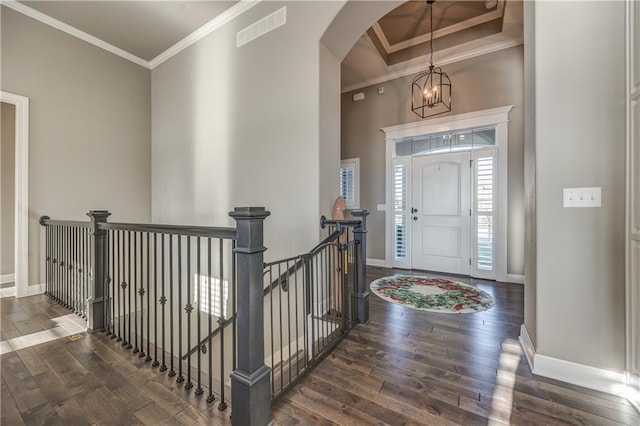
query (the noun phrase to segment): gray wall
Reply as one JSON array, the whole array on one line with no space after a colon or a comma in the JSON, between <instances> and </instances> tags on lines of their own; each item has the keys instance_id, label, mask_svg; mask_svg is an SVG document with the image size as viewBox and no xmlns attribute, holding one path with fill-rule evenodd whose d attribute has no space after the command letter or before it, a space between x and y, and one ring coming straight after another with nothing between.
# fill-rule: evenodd
<instances>
[{"instance_id":1,"label":"gray wall","mask_svg":"<svg viewBox=\"0 0 640 426\"><path fill-rule=\"evenodd\" d=\"M85 213L92 209L109 209L113 214L112 221L148 221L150 217L150 71L9 9L2 7L1 45L2 59L2 90L28 97L30 102L29 217L29 250L30 284L42 283L42 230L36 220L42 215L63 219L87 220Z\"/></svg>"},{"instance_id":2,"label":"gray wall","mask_svg":"<svg viewBox=\"0 0 640 426\"><path fill-rule=\"evenodd\" d=\"M152 72L153 220L159 222L231 225L227 212L235 206L248 205L264 206L272 212L265 225L265 244L270 250L265 254L269 260L307 251L318 242L321 182L325 198L330 179L337 184L338 144L334 141L334 153L320 150L320 87L337 90L330 82L320 83L320 38L342 5L341 2L287 2L287 24L237 49L236 32L282 7L283 2L263 2L156 68ZM335 177L324 177L320 161L332 159L327 170ZM336 80L338 76L331 61L325 61ZM322 126L331 132L332 123L324 122ZM322 51L323 58L327 60L329 53ZM328 98L329 106L337 104Z\"/></svg>"},{"instance_id":3,"label":"gray wall","mask_svg":"<svg viewBox=\"0 0 640 426\"><path fill-rule=\"evenodd\" d=\"M452 115L508 105L516 105L510 114L509 135L508 212L508 274L524 274L524 155L523 151L524 125L523 47L519 46L444 66L453 83ZM410 84L414 76L408 76L356 91L363 91L366 97L364 101L352 102L352 91L342 95L342 158L360 157L361 207L371 211L369 218L368 258L385 259L385 212L376 211L377 204L385 204L385 153L384 134L379 130L383 127L421 120L410 109ZM384 86L384 94L378 95L377 90L378 86Z\"/></svg>"},{"instance_id":4,"label":"gray wall","mask_svg":"<svg viewBox=\"0 0 640 426\"><path fill-rule=\"evenodd\" d=\"M537 353L597 367L624 370L624 286L625 136L625 73L624 2L535 2L535 119L537 266ZM602 187L602 208L562 208L562 190L568 187Z\"/></svg>"},{"instance_id":5,"label":"gray wall","mask_svg":"<svg viewBox=\"0 0 640 426\"><path fill-rule=\"evenodd\" d=\"M15 224L14 220L15 212L15 106L7 103L1 103L0 177L0 241L0 275L7 275L15 273Z\"/></svg>"},{"instance_id":6,"label":"gray wall","mask_svg":"<svg viewBox=\"0 0 640 426\"><path fill-rule=\"evenodd\" d=\"M319 202L320 214L331 218L333 204L339 193L340 143L340 70L340 63L321 42L320 47L320 138L319 146L320 162L320 187ZM319 229L321 235L326 232Z\"/></svg>"},{"instance_id":7,"label":"gray wall","mask_svg":"<svg viewBox=\"0 0 640 426\"><path fill-rule=\"evenodd\" d=\"M524 140L525 149L524 156L525 195L525 287L524 324L534 347L537 342L537 312L536 289L537 285L536 264L536 186L535 117L535 24L534 20L535 8L535 1L524 2L524 57L525 109Z\"/></svg>"}]
</instances>

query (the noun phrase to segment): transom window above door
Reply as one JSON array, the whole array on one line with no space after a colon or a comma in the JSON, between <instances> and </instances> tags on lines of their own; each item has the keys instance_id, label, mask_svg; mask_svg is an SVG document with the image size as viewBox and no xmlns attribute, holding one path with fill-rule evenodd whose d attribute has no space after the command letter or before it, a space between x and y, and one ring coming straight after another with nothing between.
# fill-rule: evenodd
<instances>
[{"instance_id":1,"label":"transom window above door","mask_svg":"<svg viewBox=\"0 0 640 426\"><path fill-rule=\"evenodd\" d=\"M395 141L395 156L398 157L416 155L442 154L443 153L472 150L495 145L496 135L495 127L489 128L471 129L453 132L447 132L403 138Z\"/></svg>"}]
</instances>

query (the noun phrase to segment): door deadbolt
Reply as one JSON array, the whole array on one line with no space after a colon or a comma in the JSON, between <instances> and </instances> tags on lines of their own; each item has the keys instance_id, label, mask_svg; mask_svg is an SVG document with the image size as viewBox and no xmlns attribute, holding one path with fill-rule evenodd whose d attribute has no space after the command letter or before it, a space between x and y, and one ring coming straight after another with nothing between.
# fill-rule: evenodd
<instances>
[{"instance_id":1,"label":"door deadbolt","mask_svg":"<svg viewBox=\"0 0 640 426\"><path fill-rule=\"evenodd\" d=\"M411 211L411 213L417 213L418 211L418 209L414 208L412 208Z\"/></svg>"}]
</instances>

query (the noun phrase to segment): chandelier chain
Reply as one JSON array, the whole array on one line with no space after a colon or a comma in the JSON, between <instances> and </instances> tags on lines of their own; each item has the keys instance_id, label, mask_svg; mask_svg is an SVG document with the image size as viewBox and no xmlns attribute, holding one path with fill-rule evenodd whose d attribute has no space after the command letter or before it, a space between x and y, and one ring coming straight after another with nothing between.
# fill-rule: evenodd
<instances>
[{"instance_id":1,"label":"chandelier chain","mask_svg":"<svg viewBox=\"0 0 640 426\"><path fill-rule=\"evenodd\" d=\"M433 3L429 3L430 13L430 66L433 67Z\"/></svg>"}]
</instances>

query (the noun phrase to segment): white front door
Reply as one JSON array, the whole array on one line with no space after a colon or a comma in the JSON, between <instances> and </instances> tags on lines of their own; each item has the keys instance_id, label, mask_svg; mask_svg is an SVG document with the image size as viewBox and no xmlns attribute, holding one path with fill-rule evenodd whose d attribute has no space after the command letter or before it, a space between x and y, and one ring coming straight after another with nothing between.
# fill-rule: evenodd
<instances>
[{"instance_id":1,"label":"white front door","mask_svg":"<svg viewBox=\"0 0 640 426\"><path fill-rule=\"evenodd\" d=\"M414 157L412 161L412 199L411 203L412 255L412 268L458 274L469 275L471 270L470 263L471 191L470 152L448 154Z\"/></svg>"}]
</instances>

